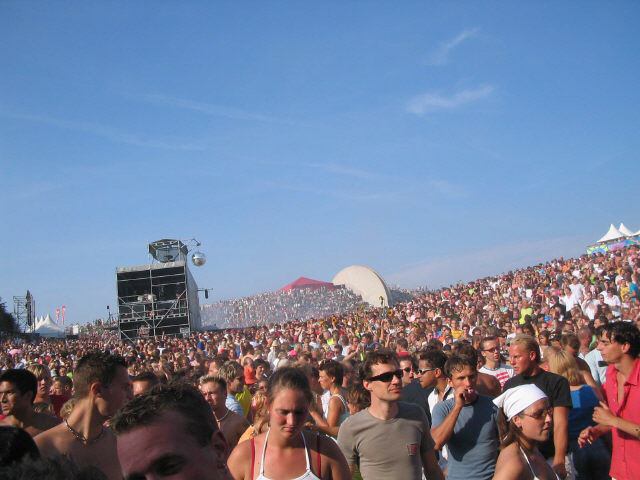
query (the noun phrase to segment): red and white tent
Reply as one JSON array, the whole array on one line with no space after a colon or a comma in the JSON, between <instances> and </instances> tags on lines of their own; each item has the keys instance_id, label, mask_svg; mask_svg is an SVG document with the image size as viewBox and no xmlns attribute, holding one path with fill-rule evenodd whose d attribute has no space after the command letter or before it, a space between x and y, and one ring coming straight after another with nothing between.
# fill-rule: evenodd
<instances>
[{"instance_id":1,"label":"red and white tent","mask_svg":"<svg viewBox=\"0 0 640 480\"><path fill-rule=\"evenodd\" d=\"M330 289L335 289L336 287L333 283L320 281L311 279L304 277L299 277L298 279L281 288L280 291L289 291L293 289L304 288L320 288L322 287Z\"/></svg>"}]
</instances>

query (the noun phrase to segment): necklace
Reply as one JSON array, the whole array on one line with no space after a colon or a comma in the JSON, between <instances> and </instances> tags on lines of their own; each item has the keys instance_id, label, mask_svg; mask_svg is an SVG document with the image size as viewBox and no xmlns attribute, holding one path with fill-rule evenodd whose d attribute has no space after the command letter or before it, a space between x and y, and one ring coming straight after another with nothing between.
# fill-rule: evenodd
<instances>
[{"instance_id":1,"label":"necklace","mask_svg":"<svg viewBox=\"0 0 640 480\"><path fill-rule=\"evenodd\" d=\"M69 431L73 434L75 438L85 445L90 445L96 442L103 435L105 430L103 425L100 432L91 440L87 438L81 433L76 430L69 425L65 418L64 422Z\"/></svg>"},{"instance_id":2,"label":"necklace","mask_svg":"<svg viewBox=\"0 0 640 480\"><path fill-rule=\"evenodd\" d=\"M222 417L218 419L217 417L216 419L218 423L219 423L226 418L231 411L232 410L227 409L227 411Z\"/></svg>"}]
</instances>

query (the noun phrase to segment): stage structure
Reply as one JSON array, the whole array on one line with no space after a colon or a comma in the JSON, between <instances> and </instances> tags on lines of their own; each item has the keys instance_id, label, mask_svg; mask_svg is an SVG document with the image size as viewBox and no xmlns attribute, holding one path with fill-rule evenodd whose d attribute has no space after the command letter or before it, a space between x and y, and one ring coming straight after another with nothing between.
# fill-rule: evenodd
<instances>
[{"instance_id":1,"label":"stage structure","mask_svg":"<svg viewBox=\"0 0 640 480\"><path fill-rule=\"evenodd\" d=\"M170 336L187 336L193 331L201 328L197 285L188 267L189 245L179 240L165 239L151 242L148 247L152 262L147 265L123 267L117 267L118 323L120 339L133 341L138 338ZM201 252L195 252L191 257L193 264L199 267L206 262L206 257ZM192 245L199 246L199 242L192 240Z\"/></svg>"},{"instance_id":2,"label":"stage structure","mask_svg":"<svg viewBox=\"0 0 640 480\"><path fill-rule=\"evenodd\" d=\"M35 313L35 301L32 295L28 289L25 296L13 296L14 308L14 316L19 330L23 332L31 331L34 323Z\"/></svg>"}]
</instances>

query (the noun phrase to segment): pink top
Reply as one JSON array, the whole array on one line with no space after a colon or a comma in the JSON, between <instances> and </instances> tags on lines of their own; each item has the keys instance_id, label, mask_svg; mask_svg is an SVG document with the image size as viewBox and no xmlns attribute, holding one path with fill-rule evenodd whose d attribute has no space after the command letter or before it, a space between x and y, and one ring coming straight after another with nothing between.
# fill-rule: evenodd
<instances>
[{"instance_id":1,"label":"pink top","mask_svg":"<svg viewBox=\"0 0 640 480\"><path fill-rule=\"evenodd\" d=\"M614 365L608 365L604 388L606 400L611 411L617 416L636 424L640 424L640 377L640 358L636 358L632 372L624 386L624 396L622 402L618 404L618 394L617 371ZM620 430L612 428L613 448L610 476L618 480L626 480L637 479L640 471L640 440Z\"/></svg>"}]
</instances>

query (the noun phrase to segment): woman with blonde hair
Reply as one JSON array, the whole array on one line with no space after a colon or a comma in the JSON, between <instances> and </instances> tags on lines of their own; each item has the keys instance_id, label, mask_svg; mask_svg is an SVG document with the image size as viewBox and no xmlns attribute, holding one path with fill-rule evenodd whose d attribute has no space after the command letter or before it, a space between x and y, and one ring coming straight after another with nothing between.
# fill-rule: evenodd
<instances>
[{"instance_id":1,"label":"woman with blonde hair","mask_svg":"<svg viewBox=\"0 0 640 480\"><path fill-rule=\"evenodd\" d=\"M497 462L493 480L558 480L557 475L547 463L537 447L538 443L546 441L550 436L553 410L545 393L533 384L526 384L509 389L492 401L501 409L499 420L501 443L501 450Z\"/></svg>"},{"instance_id":2,"label":"woman with blonde hair","mask_svg":"<svg viewBox=\"0 0 640 480\"><path fill-rule=\"evenodd\" d=\"M253 421L252 425L250 425L242 435L238 441L238 444L246 440L248 440L266 431L269 425L269 416L267 400L267 396L265 391L258 390L252 397L251 409Z\"/></svg>"},{"instance_id":3,"label":"woman with blonde hair","mask_svg":"<svg viewBox=\"0 0 640 480\"><path fill-rule=\"evenodd\" d=\"M594 408L599 406L599 400L593 388L585 383L584 376L580 371L576 361L572 354L564 350L554 347L550 347L546 350L545 355L550 371L564 377L569 381L572 403L572 407L569 413L568 429L569 441L569 456L572 460L576 475L576 480L594 480L608 477L611 456L602 439L599 439L581 449L578 444L578 436L582 430L595 424L592 418Z\"/></svg>"}]
</instances>

